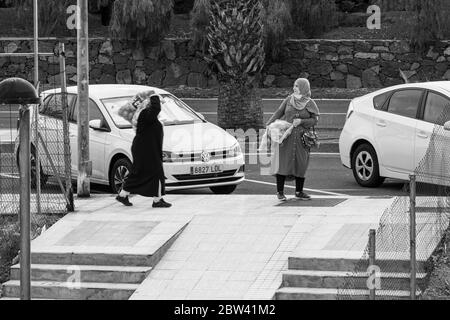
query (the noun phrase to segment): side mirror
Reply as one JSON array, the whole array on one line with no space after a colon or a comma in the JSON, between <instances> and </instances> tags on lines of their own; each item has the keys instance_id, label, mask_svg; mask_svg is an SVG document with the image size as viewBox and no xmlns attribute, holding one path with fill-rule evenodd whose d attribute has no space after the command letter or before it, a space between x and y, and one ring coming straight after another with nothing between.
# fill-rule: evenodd
<instances>
[{"instance_id":1,"label":"side mirror","mask_svg":"<svg viewBox=\"0 0 450 320\"><path fill-rule=\"evenodd\" d=\"M96 120L91 120L89 123L89 127L94 130L101 131L109 131L103 124L102 120L98 119L94 119Z\"/></svg>"},{"instance_id":2,"label":"side mirror","mask_svg":"<svg viewBox=\"0 0 450 320\"><path fill-rule=\"evenodd\" d=\"M447 121L444 125L444 129L448 131L450 131L450 121Z\"/></svg>"}]
</instances>

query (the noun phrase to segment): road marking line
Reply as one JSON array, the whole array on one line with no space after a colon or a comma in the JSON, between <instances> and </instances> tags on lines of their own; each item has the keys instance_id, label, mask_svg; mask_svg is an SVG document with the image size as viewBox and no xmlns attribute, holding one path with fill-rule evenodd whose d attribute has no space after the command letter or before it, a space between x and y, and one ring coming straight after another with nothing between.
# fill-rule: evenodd
<instances>
[{"instance_id":1,"label":"road marking line","mask_svg":"<svg viewBox=\"0 0 450 320\"><path fill-rule=\"evenodd\" d=\"M330 152L330 153L325 152L321 153L317 152L319 153L310 153L310 155L315 156L327 156L340 157L340 153L334 153ZM260 155L260 153L245 153L246 156L255 156Z\"/></svg>"},{"instance_id":2,"label":"road marking line","mask_svg":"<svg viewBox=\"0 0 450 320\"><path fill-rule=\"evenodd\" d=\"M321 190L306 188L304 190L317 193L321 193L329 195L344 197L350 197L350 195L343 194L339 193L331 192ZM249 179L245 179L245 181L261 184L267 185L276 186L276 183L273 183L255 180ZM296 187L287 185L286 187L288 188L295 189L295 188Z\"/></svg>"}]
</instances>

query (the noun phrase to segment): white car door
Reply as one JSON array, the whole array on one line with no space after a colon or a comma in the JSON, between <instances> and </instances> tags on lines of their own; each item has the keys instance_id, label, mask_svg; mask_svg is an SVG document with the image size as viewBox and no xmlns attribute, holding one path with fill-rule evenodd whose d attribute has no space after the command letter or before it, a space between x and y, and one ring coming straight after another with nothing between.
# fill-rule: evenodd
<instances>
[{"instance_id":1,"label":"white car door","mask_svg":"<svg viewBox=\"0 0 450 320\"><path fill-rule=\"evenodd\" d=\"M385 111L376 111L374 119L374 131L378 152L378 158L380 165L391 172L403 174L412 172L414 165L414 147L417 121L417 115L424 91L421 89L405 89L394 92L387 104Z\"/></svg>"},{"instance_id":2,"label":"white car door","mask_svg":"<svg viewBox=\"0 0 450 320\"><path fill-rule=\"evenodd\" d=\"M91 98L89 101L89 121L96 120L101 120L104 125L105 125L104 130L99 130L89 129L89 149L90 159L92 162L92 180L105 180L105 157L105 147L106 139L109 129L109 128L103 116L96 103ZM72 163L73 173L78 172L78 135L77 114L78 116L77 108L77 104L76 102L70 115L70 140L72 155Z\"/></svg>"},{"instance_id":3,"label":"white car door","mask_svg":"<svg viewBox=\"0 0 450 320\"><path fill-rule=\"evenodd\" d=\"M437 92L429 91L427 95L423 110L423 114L418 122L416 130L415 157L415 168L418 168L421 175L425 173L439 177L443 175L450 177L450 172L442 172L442 170L450 170L448 167L448 151L450 144L450 132L444 131L443 126L446 122L450 120L450 98Z\"/></svg>"}]
</instances>

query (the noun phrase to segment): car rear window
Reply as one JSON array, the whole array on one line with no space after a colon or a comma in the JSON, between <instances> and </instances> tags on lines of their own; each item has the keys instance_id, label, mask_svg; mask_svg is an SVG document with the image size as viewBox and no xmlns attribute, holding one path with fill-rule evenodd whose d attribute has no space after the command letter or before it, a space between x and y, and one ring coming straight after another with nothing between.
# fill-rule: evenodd
<instances>
[{"instance_id":1,"label":"car rear window","mask_svg":"<svg viewBox=\"0 0 450 320\"><path fill-rule=\"evenodd\" d=\"M391 93L392 92L388 92L381 94L374 97L373 101L374 105L374 108L378 110L382 110L384 105L388 98Z\"/></svg>"},{"instance_id":2,"label":"car rear window","mask_svg":"<svg viewBox=\"0 0 450 320\"><path fill-rule=\"evenodd\" d=\"M423 90L417 89L410 89L406 90L403 90L395 92L390 99L389 103L388 112L394 114L410 118L416 118L419 106L420 101L423 94Z\"/></svg>"}]
</instances>

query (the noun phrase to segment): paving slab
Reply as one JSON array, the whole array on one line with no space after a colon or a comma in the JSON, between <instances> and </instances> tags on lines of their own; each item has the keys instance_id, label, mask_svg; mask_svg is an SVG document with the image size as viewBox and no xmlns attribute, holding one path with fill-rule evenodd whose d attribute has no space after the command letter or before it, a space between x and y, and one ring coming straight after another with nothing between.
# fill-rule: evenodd
<instances>
[{"instance_id":1,"label":"paving slab","mask_svg":"<svg viewBox=\"0 0 450 320\"><path fill-rule=\"evenodd\" d=\"M298 254L319 258L361 258L366 242L369 228L378 226L381 215L392 202L393 198L371 199L367 197L326 196L314 197L314 206L304 206L304 202L292 203L288 206L281 206L272 195L168 195L166 199L175 205L169 209L151 209L152 199L132 196L133 207L127 208L115 201L113 196L95 195L88 199L76 199L76 211L63 218L32 243L32 254L56 254L61 253L86 254L90 257L112 254L133 255L152 255L177 234L176 240L164 254L131 298L136 300L149 299L271 299L280 286L283 272L287 270L289 258Z\"/></svg>"}]
</instances>

